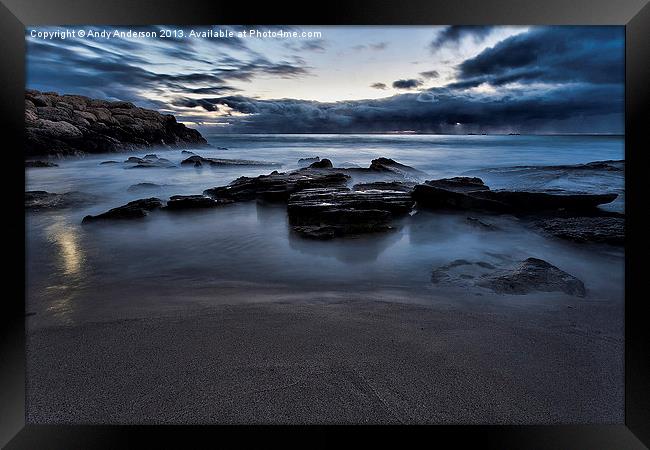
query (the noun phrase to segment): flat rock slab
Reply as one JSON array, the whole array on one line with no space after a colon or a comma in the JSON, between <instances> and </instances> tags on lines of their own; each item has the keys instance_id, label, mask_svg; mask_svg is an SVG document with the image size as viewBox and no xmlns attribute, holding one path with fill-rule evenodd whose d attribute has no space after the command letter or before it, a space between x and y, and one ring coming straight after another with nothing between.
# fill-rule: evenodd
<instances>
[{"instance_id":1,"label":"flat rock slab","mask_svg":"<svg viewBox=\"0 0 650 450\"><path fill-rule=\"evenodd\" d=\"M560 292L573 296L582 297L586 296L586 289L582 281L551 264L543 260L535 258L527 258L526 260L513 264L496 264L483 261L473 262L461 259L436 268L432 271L431 282L437 285L464 288L483 288L499 294L523 295L534 292Z\"/></svg>"},{"instance_id":2,"label":"flat rock slab","mask_svg":"<svg viewBox=\"0 0 650 450\"><path fill-rule=\"evenodd\" d=\"M169 159L161 158L154 154L149 154L142 158L138 157L129 157L124 163L128 165L127 168L168 168L175 167L175 164L168 160Z\"/></svg>"},{"instance_id":3,"label":"flat rock slab","mask_svg":"<svg viewBox=\"0 0 650 450\"><path fill-rule=\"evenodd\" d=\"M398 181L377 181L379 182L359 183L354 185L353 189L357 191L374 190L384 191L388 191L411 192L417 183L412 182Z\"/></svg>"},{"instance_id":4,"label":"flat rock slab","mask_svg":"<svg viewBox=\"0 0 650 450\"><path fill-rule=\"evenodd\" d=\"M501 190L497 191L491 190L480 178L457 177L445 179L427 181L416 186L413 191L413 196L419 207L430 209L446 209L479 210L506 213L535 213L549 211L586 211L595 210L599 205L609 203L615 200L618 195L614 193L598 194L553 193L543 192L513 191Z\"/></svg>"},{"instance_id":5,"label":"flat rock slab","mask_svg":"<svg viewBox=\"0 0 650 450\"><path fill-rule=\"evenodd\" d=\"M600 243L605 243L615 245L623 245L625 234L625 219L622 217L554 217L541 219L535 222L535 225L545 233L555 237L581 243L589 242Z\"/></svg>"},{"instance_id":6,"label":"flat rock slab","mask_svg":"<svg viewBox=\"0 0 650 450\"><path fill-rule=\"evenodd\" d=\"M153 197L151 198L141 199L130 202L125 205L112 209L104 213L95 216L89 215L83 218L82 223L87 223L104 220L116 220L135 219L145 217L149 212L162 207L162 201L157 198Z\"/></svg>"},{"instance_id":7,"label":"flat rock slab","mask_svg":"<svg viewBox=\"0 0 650 450\"><path fill-rule=\"evenodd\" d=\"M218 200L202 195L176 195L171 197L164 209L169 210L185 210L209 208L225 205L234 202L231 200L226 200L222 199Z\"/></svg>"},{"instance_id":8,"label":"flat rock slab","mask_svg":"<svg viewBox=\"0 0 650 450\"><path fill-rule=\"evenodd\" d=\"M219 166L281 166L278 163L261 161L234 159L212 158L207 158L194 154L181 162L181 166L191 166L195 167L212 166L212 167Z\"/></svg>"},{"instance_id":9,"label":"flat rock slab","mask_svg":"<svg viewBox=\"0 0 650 450\"><path fill-rule=\"evenodd\" d=\"M294 231L306 237L325 239L348 235L384 231L392 229L391 221L397 217L407 215L414 204L409 193L400 191L374 190L351 190L347 188L316 188L302 190L290 196L287 208L290 223Z\"/></svg>"},{"instance_id":10,"label":"flat rock slab","mask_svg":"<svg viewBox=\"0 0 650 450\"><path fill-rule=\"evenodd\" d=\"M241 177L226 186L217 187L204 191L204 194L214 198L242 201L257 199L272 201L287 201L290 195L303 189L322 187L336 187L345 186L349 179L347 175L336 172L329 172L314 171L310 169L303 169L295 172L281 173L275 171L268 175L263 175L256 177Z\"/></svg>"}]
</instances>

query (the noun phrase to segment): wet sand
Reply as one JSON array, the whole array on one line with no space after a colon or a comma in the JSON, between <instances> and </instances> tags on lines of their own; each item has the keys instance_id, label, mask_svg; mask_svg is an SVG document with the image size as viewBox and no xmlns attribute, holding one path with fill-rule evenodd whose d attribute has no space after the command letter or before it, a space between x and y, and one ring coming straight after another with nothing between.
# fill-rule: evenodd
<instances>
[{"instance_id":1,"label":"wet sand","mask_svg":"<svg viewBox=\"0 0 650 450\"><path fill-rule=\"evenodd\" d=\"M134 318L67 325L29 327L27 357L27 419L29 423L292 423L465 423L469 424L624 423L623 333L621 304L550 296L538 303L525 296L506 296L500 306L489 302L460 306L455 302L424 305L377 301L367 298L217 305L172 312L153 318Z\"/></svg>"}]
</instances>

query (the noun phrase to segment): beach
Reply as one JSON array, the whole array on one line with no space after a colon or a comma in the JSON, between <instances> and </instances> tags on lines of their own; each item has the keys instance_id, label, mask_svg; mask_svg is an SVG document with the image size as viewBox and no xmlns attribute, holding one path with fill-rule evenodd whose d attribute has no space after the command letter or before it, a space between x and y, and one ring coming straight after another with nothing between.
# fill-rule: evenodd
<instances>
[{"instance_id":1,"label":"beach","mask_svg":"<svg viewBox=\"0 0 650 450\"><path fill-rule=\"evenodd\" d=\"M552 298L525 305L515 302L505 305L477 304L460 308L452 304L427 306L357 298L353 300L329 299L213 306L161 316L41 328L28 334L27 422L31 423L278 423L289 424L320 423L536 424L557 423L623 423L623 332L617 305Z\"/></svg>"}]
</instances>

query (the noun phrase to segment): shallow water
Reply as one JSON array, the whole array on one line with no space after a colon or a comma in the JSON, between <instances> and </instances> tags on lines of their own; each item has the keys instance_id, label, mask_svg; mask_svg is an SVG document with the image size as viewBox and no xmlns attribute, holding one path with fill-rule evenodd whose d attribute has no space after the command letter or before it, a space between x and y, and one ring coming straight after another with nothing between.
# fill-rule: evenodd
<instances>
[{"instance_id":1,"label":"shallow water","mask_svg":"<svg viewBox=\"0 0 650 450\"><path fill-rule=\"evenodd\" d=\"M127 169L120 165L99 165L106 160L122 161L131 155L113 154L61 160L58 168L28 169L26 190L44 190L57 193L79 191L96 196L96 203L80 207L27 213L27 271L28 309L40 323L70 323L139 314L212 302L237 302L296 297L321 293L344 295L365 292L402 301L433 302L448 296L429 282L432 268L460 258L476 261L497 262L500 258L521 259L531 256L542 258L583 280L589 292L585 301L621 301L623 297L623 250L597 245L578 245L545 238L509 217L484 218L499 227L498 231L480 231L465 222L466 215L417 213L400 221L395 232L322 242L303 239L289 231L284 206L250 202L210 210L176 213L157 211L142 220L80 226L85 214L96 214L138 198L156 196L165 199L174 194L193 194L227 183L241 175L254 176L272 171L275 167L246 167L146 169ZM597 136L351 136L321 135L289 136L279 135L235 136L207 135L211 144L228 149L196 149L203 156L263 160L282 164L281 171L297 168L299 158L317 156L330 158L336 166L367 166L373 158L385 156L422 170L432 178L470 173L482 177L491 188L559 189L583 192L623 192L623 176L619 173L580 174L534 169L507 169L513 166L577 164L598 160L624 159L623 137ZM146 193L128 191L129 186L143 182L158 183L163 187ZM160 150L155 153L176 163L186 158L179 150ZM456 297L494 298L488 293L458 293ZM623 210L622 197L609 208Z\"/></svg>"}]
</instances>

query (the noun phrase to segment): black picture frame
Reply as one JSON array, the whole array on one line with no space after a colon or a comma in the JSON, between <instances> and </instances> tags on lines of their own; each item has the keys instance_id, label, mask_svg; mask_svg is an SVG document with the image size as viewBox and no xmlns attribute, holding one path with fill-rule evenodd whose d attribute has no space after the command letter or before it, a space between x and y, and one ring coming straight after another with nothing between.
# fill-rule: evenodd
<instances>
[{"instance_id":1,"label":"black picture frame","mask_svg":"<svg viewBox=\"0 0 650 450\"><path fill-rule=\"evenodd\" d=\"M2 307L3 316L0 390L0 443L8 448L126 448L161 442L161 447L187 447L187 439L206 438L214 444L225 443L226 435L236 438L241 446L253 436L245 427L191 426L158 427L25 425L24 203L24 164L21 150L24 121L25 53L24 28L29 25L64 24L305 24L379 24L408 25L491 24L626 25L626 133L625 137L626 169L626 201L625 394L625 425L494 426L451 426L360 428L361 432L375 439L383 439L386 432L427 434L427 442L453 442L455 446L470 443L486 448L542 448L585 449L642 448L650 444L650 340L643 286L643 248L636 244L643 228L643 153L648 151L648 125L650 97L650 5L647 0L474 0L362 1L326 4L307 2L300 5L283 5L277 2L260 3L190 0L179 2L171 0L0 0L0 107L3 132L5 175L5 205L12 210L5 215L5 248L9 253L5 259L5 294ZM322 435L340 427L290 428L299 434L303 445L330 443L327 439L312 436L313 431ZM257 427L256 431L270 437L275 435L278 428Z\"/></svg>"}]
</instances>

